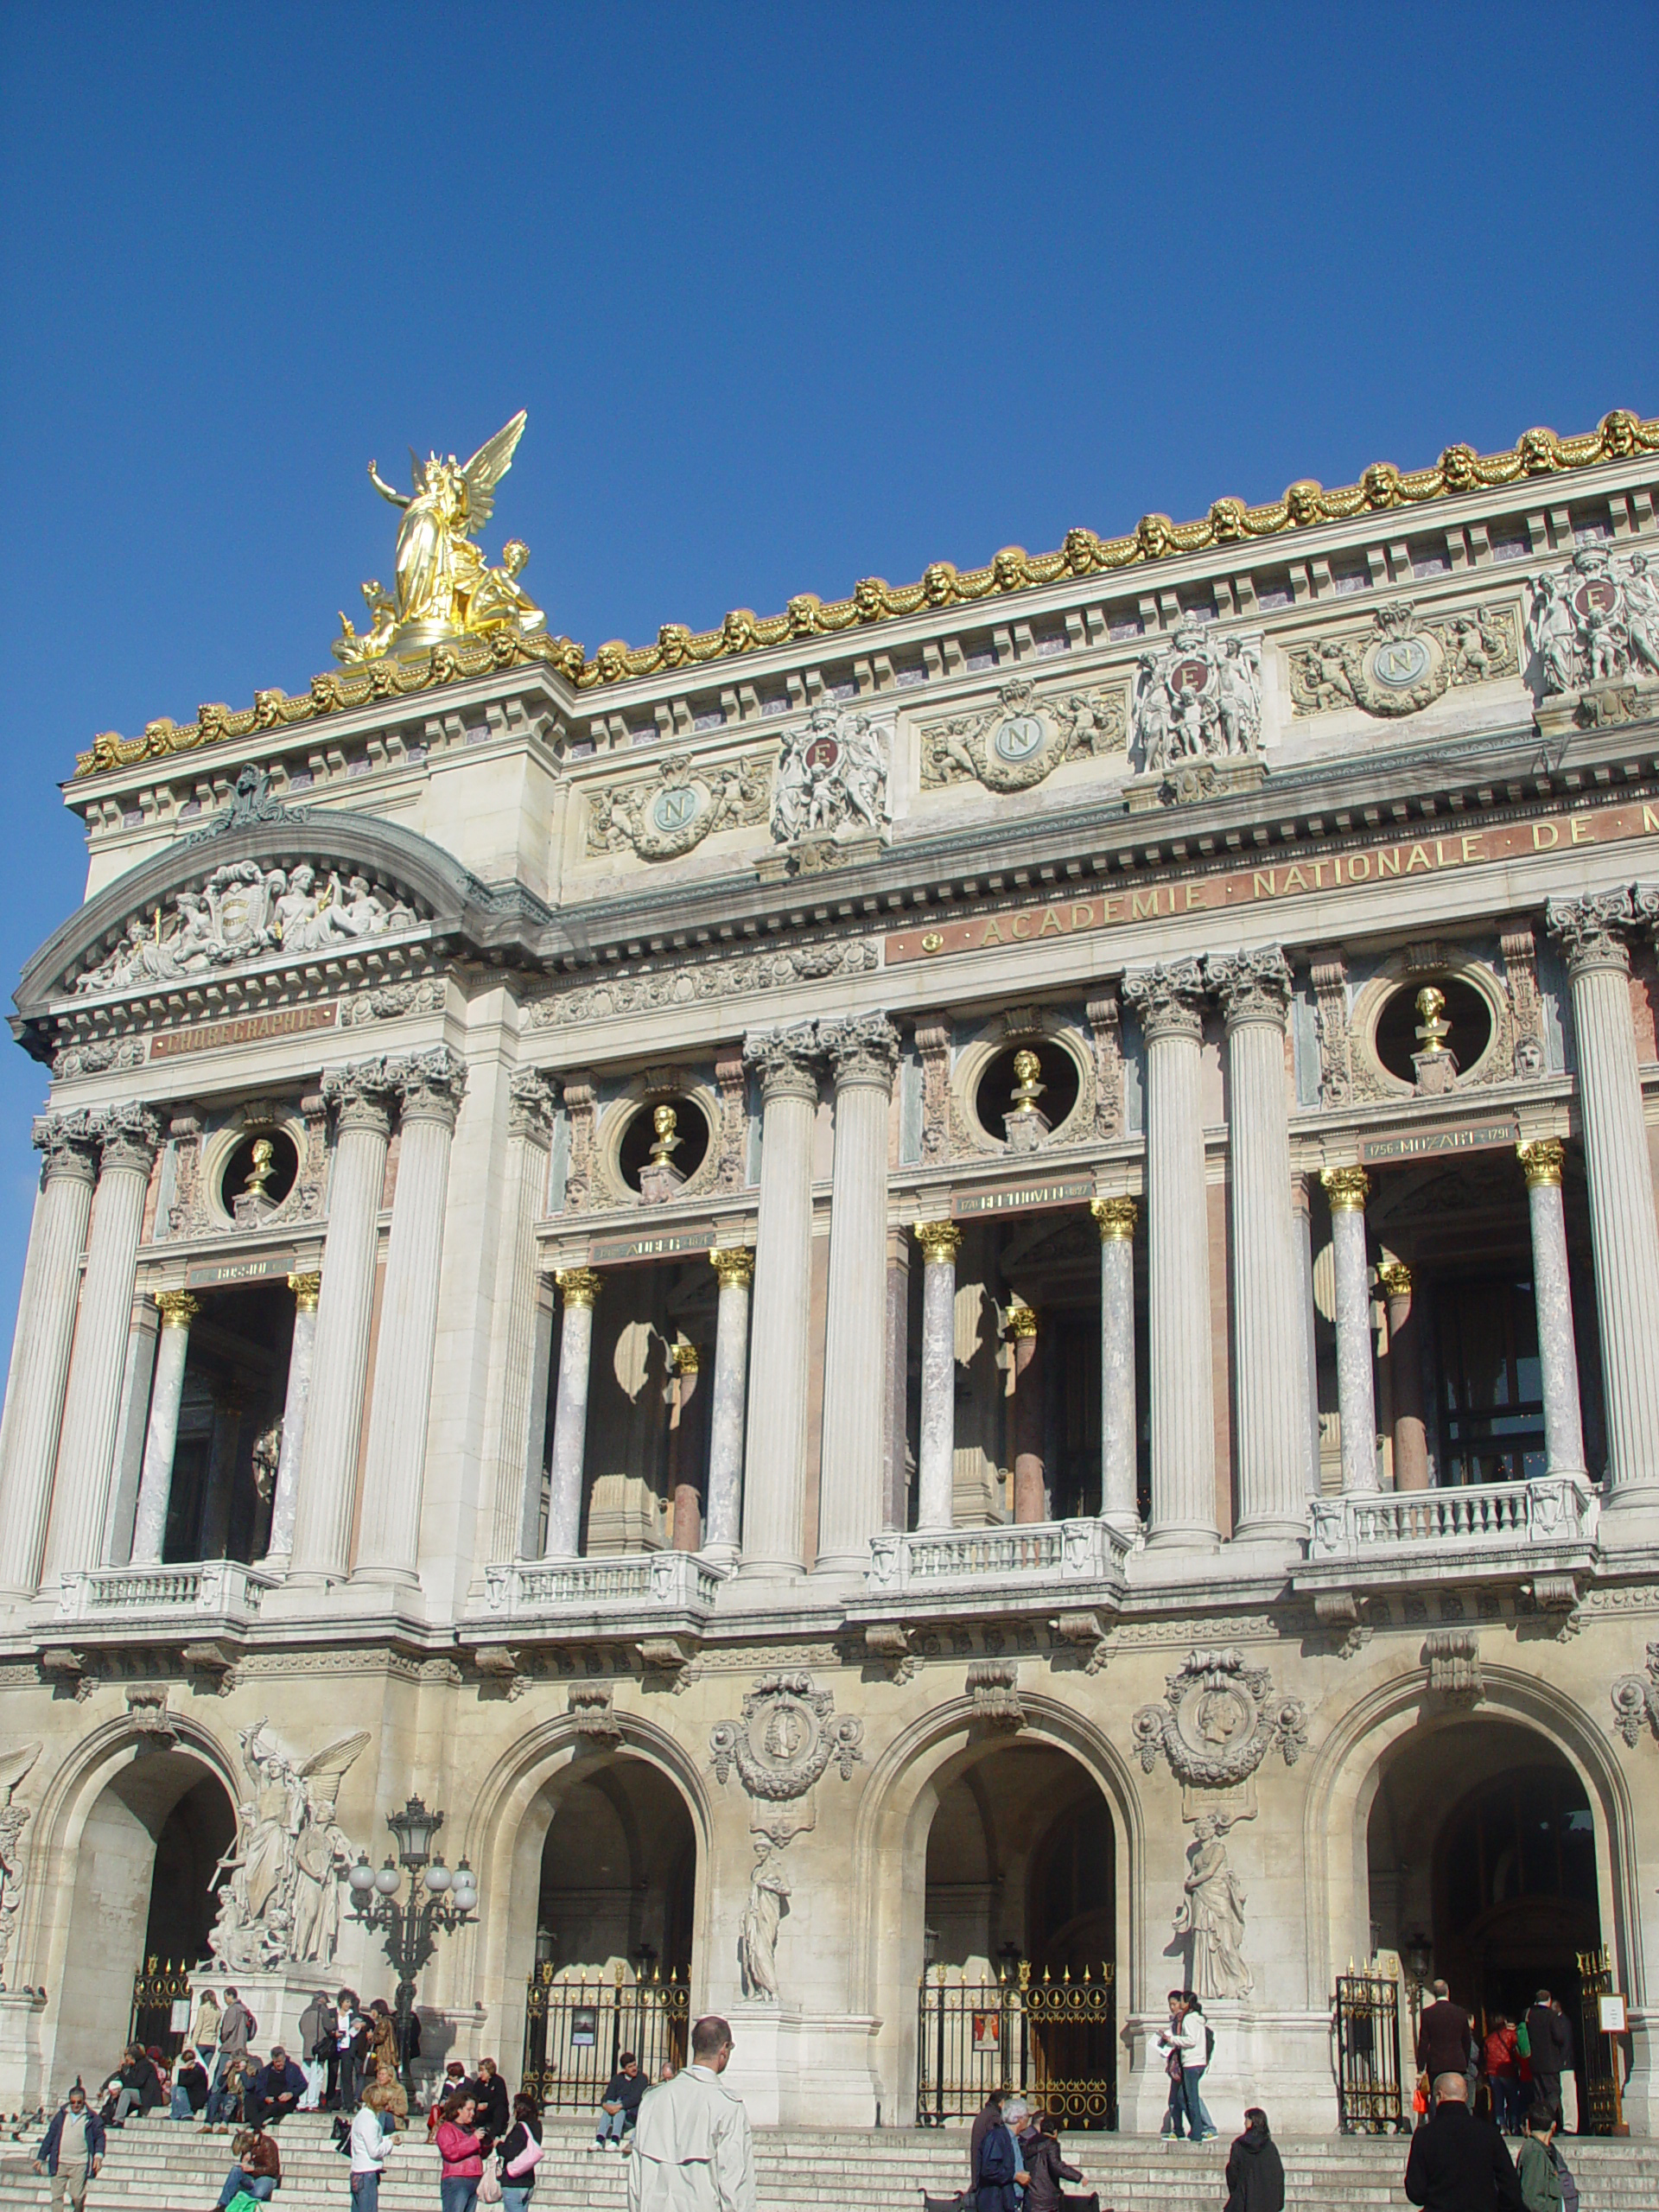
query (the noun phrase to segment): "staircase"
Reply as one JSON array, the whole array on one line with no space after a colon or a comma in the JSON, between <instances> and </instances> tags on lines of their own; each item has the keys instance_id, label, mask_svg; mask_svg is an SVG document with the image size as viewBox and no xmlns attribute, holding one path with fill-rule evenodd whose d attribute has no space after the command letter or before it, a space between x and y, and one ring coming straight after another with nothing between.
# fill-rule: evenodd
<instances>
[{"instance_id":1,"label":"staircase","mask_svg":"<svg viewBox=\"0 0 1659 2212\"><path fill-rule=\"evenodd\" d=\"M919 2212L921 2190L948 2198L962 2185L966 2163L966 2130L830 2131L779 2129L756 2133L760 2212L821 2212L827 2204ZM211 2135L152 2115L111 2135L105 2169L88 2195L88 2212L209 2212L230 2164L231 2133ZM1075 2133L1065 2148L1114 2212L1220 2212L1226 2142L1179 2146L1149 2138ZM1405 2208L1401 2183L1407 2147L1404 2139L1281 2141L1291 2208ZM543 2212L620 2212L626 2202L625 2161L619 2152L589 2152L587 2124L550 2120L533 2204ZM1584 2212L1652 2212L1659 2203L1659 2142L1567 2139L1564 2150L1581 2187ZM277 2132L285 2173L274 2212L341 2212L349 2203L347 2161L332 2149L327 2117L295 2114ZM439 2164L418 2121L408 2145L393 2152L379 2191L382 2212L435 2212ZM5 2147L0 2167L0 2212L49 2204L48 2184L17 2162L30 2153L41 2129Z\"/></svg>"}]
</instances>

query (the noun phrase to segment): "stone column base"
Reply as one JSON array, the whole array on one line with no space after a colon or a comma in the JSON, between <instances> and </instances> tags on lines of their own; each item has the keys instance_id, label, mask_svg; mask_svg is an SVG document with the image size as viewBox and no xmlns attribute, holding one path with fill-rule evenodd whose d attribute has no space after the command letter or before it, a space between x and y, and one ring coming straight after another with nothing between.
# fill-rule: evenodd
<instances>
[{"instance_id":1,"label":"stone column base","mask_svg":"<svg viewBox=\"0 0 1659 2212\"><path fill-rule=\"evenodd\" d=\"M745 2005L727 2011L734 2044L723 2083L744 2101L753 2126L799 2126L873 2128L881 2090L872 2064L877 2022L871 2017L809 2012L794 2006ZM891 2108L883 2110L883 2123L892 2124Z\"/></svg>"},{"instance_id":2,"label":"stone column base","mask_svg":"<svg viewBox=\"0 0 1659 2212\"><path fill-rule=\"evenodd\" d=\"M9 2109L29 2111L46 2101L46 2080L41 2047L41 2022L46 2008L46 1998L29 1989L0 1990L0 2100ZM25 2145L32 2155L35 2138Z\"/></svg>"}]
</instances>

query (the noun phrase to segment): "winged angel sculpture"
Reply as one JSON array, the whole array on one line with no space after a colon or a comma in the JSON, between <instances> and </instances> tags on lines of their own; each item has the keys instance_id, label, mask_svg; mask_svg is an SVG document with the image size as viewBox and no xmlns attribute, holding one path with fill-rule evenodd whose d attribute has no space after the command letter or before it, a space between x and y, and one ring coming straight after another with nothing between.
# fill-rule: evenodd
<instances>
[{"instance_id":1,"label":"winged angel sculpture","mask_svg":"<svg viewBox=\"0 0 1659 2212\"><path fill-rule=\"evenodd\" d=\"M251 1793L238 1808L238 1835L216 1871L220 1885L218 1918L209 1937L209 1947L225 1968L245 1973L291 1961L327 1964L334 1959L340 1925L340 1885L353 1861L352 1846L335 1823L335 1805L342 1778L371 1739L366 1730L342 1738L296 1769L265 1736L264 1719L239 1733L244 1766L250 1778Z\"/></svg>"},{"instance_id":2,"label":"winged angel sculpture","mask_svg":"<svg viewBox=\"0 0 1659 2212\"><path fill-rule=\"evenodd\" d=\"M337 659L348 664L376 659L403 645L428 645L442 636L514 628L524 634L543 629L545 618L518 581L530 553L520 539L507 543L500 567L489 568L474 538L492 517L495 491L511 465L527 417L522 410L464 464L432 451L423 464L410 448L413 492L406 496L383 480L372 460L369 478L382 496L402 511L396 554L396 592L389 595L377 579L362 585L372 626L359 634L342 612L341 633L332 647Z\"/></svg>"}]
</instances>

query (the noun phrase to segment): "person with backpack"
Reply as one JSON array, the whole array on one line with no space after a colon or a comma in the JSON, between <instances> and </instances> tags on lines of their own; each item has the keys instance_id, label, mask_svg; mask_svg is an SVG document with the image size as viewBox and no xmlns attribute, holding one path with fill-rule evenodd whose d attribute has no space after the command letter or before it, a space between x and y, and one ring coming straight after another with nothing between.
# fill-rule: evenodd
<instances>
[{"instance_id":1,"label":"person with backpack","mask_svg":"<svg viewBox=\"0 0 1659 2212\"><path fill-rule=\"evenodd\" d=\"M225 2005L220 2013L217 2034L217 2059L214 2073L214 2088L219 2087L232 2060L246 2059L251 2041L257 2032L257 2023L248 2007L241 2002L236 1987L226 1986Z\"/></svg>"},{"instance_id":2,"label":"person with backpack","mask_svg":"<svg viewBox=\"0 0 1659 2212\"><path fill-rule=\"evenodd\" d=\"M1535 2105L1526 2116L1525 2129L1516 2161L1525 2212L1577 2212L1580 2191L1555 2141L1556 2125L1554 2114L1543 2104Z\"/></svg>"}]
</instances>

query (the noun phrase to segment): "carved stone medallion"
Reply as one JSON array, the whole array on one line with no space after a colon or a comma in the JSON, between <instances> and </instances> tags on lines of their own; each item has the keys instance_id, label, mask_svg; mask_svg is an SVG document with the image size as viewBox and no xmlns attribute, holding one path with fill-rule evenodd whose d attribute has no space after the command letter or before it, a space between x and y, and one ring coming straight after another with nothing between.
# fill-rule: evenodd
<instances>
[{"instance_id":1,"label":"carved stone medallion","mask_svg":"<svg viewBox=\"0 0 1659 2212\"><path fill-rule=\"evenodd\" d=\"M1116 688L1038 699L1030 679L1017 677L1001 686L995 703L924 728L921 733L922 784L931 789L965 780L976 780L994 791L1012 792L1039 784L1062 761L1096 757L1124 750L1125 718L1124 694Z\"/></svg>"},{"instance_id":2,"label":"carved stone medallion","mask_svg":"<svg viewBox=\"0 0 1659 2212\"><path fill-rule=\"evenodd\" d=\"M1451 687L1516 675L1519 667L1519 643L1515 610L1502 606L1480 606L1427 623L1419 623L1412 601L1402 601L1378 607L1366 629L1318 638L1289 653L1293 712L1300 717L1352 705L1381 718L1421 712Z\"/></svg>"},{"instance_id":3,"label":"carved stone medallion","mask_svg":"<svg viewBox=\"0 0 1659 2212\"><path fill-rule=\"evenodd\" d=\"M692 850L716 830L752 824L765 819L769 803L769 757L765 753L751 754L736 762L695 765L690 753L677 753L662 760L656 779L601 787L591 796L587 843L590 855L630 848L643 860L668 861Z\"/></svg>"},{"instance_id":4,"label":"carved stone medallion","mask_svg":"<svg viewBox=\"0 0 1659 2212\"><path fill-rule=\"evenodd\" d=\"M1166 1678L1166 1702L1139 1708L1132 1722L1135 1748L1145 1771L1151 1772L1161 1751L1183 1784L1230 1788L1254 1774L1269 1751L1276 1746L1292 1766L1306 1744L1306 1713L1300 1700L1276 1695L1268 1669L1246 1666L1240 1650L1192 1650L1179 1671Z\"/></svg>"},{"instance_id":5,"label":"carved stone medallion","mask_svg":"<svg viewBox=\"0 0 1659 2212\"><path fill-rule=\"evenodd\" d=\"M834 1715L833 1693L814 1689L811 1677L803 1672L764 1675L744 1700L741 1721L717 1724L709 1735L711 1759L718 1780L724 1783L734 1766L749 1797L780 1802L804 1796L834 1761L842 1779L849 1779L854 1765L861 1762L862 1721L855 1715Z\"/></svg>"}]
</instances>

